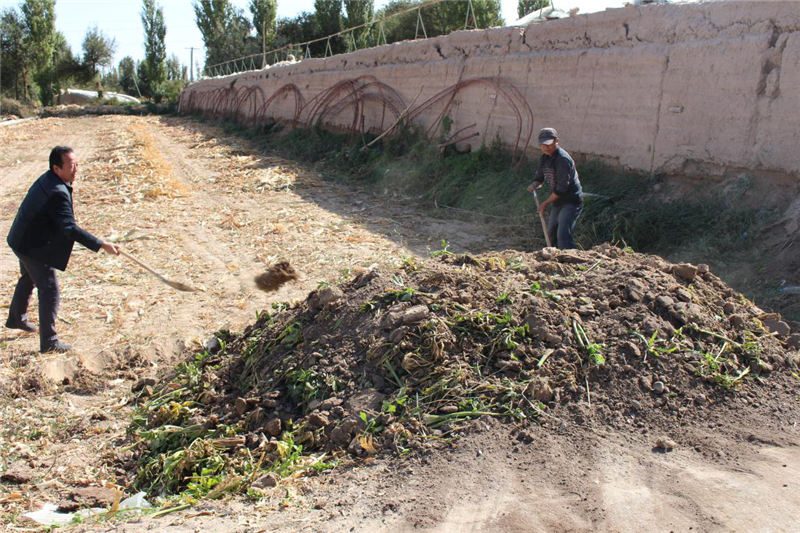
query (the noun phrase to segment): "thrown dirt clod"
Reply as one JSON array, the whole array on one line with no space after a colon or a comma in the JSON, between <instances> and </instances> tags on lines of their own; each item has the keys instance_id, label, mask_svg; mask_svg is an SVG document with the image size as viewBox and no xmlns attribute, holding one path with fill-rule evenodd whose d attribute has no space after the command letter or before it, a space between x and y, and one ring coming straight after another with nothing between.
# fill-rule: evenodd
<instances>
[{"instance_id":1,"label":"thrown dirt clod","mask_svg":"<svg viewBox=\"0 0 800 533\"><path fill-rule=\"evenodd\" d=\"M295 269L286 261L281 261L268 268L267 271L255 277L254 280L257 287L264 292L272 292L276 291L287 282L298 279L299 276Z\"/></svg>"},{"instance_id":2,"label":"thrown dirt clod","mask_svg":"<svg viewBox=\"0 0 800 533\"><path fill-rule=\"evenodd\" d=\"M537 401L543 403L548 403L554 398L554 391L546 379L538 379L531 382L525 392L530 395Z\"/></svg>"},{"instance_id":3,"label":"thrown dirt clod","mask_svg":"<svg viewBox=\"0 0 800 533\"><path fill-rule=\"evenodd\" d=\"M326 287L319 291L317 302L318 306L322 308L335 302L341 299L344 295L342 291L337 287Z\"/></svg>"},{"instance_id":4,"label":"thrown dirt clod","mask_svg":"<svg viewBox=\"0 0 800 533\"><path fill-rule=\"evenodd\" d=\"M704 406L707 402L707 398L704 394L700 394L696 396L695 395L694 401L695 405L700 406Z\"/></svg>"}]
</instances>

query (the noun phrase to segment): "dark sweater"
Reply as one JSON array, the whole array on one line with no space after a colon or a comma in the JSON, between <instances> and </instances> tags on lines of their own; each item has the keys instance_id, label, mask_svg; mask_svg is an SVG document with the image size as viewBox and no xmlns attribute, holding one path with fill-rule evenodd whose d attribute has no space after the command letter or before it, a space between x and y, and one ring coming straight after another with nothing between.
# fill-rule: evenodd
<instances>
[{"instance_id":1,"label":"dark sweater","mask_svg":"<svg viewBox=\"0 0 800 533\"><path fill-rule=\"evenodd\" d=\"M534 181L541 182L546 182L551 191L558 195L559 199L554 202L553 206L559 206L565 204L579 204L583 202L581 185L574 161L566 151L559 147L550 157L544 154L540 157L539 166Z\"/></svg>"}]
</instances>

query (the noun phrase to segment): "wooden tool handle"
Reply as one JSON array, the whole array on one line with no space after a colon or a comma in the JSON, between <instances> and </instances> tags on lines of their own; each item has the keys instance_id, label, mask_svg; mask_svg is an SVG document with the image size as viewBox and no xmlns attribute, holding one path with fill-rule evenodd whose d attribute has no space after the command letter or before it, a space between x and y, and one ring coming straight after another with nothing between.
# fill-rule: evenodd
<instances>
[{"instance_id":1,"label":"wooden tool handle","mask_svg":"<svg viewBox=\"0 0 800 533\"><path fill-rule=\"evenodd\" d=\"M540 206L537 193L534 188L533 193L536 205L538 217L539 217L542 227L546 243L548 247L552 247L552 246L544 217L540 210Z\"/></svg>"},{"instance_id":2,"label":"wooden tool handle","mask_svg":"<svg viewBox=\"0 0 800 533\"><path fill-rule=\"evenodd\" d=\"M147 271L161 280L164 281L165 279L162 275L151 268L150 267L131 255L121 250L120 249L119 253Z\"/></svg>"}]
</instances>

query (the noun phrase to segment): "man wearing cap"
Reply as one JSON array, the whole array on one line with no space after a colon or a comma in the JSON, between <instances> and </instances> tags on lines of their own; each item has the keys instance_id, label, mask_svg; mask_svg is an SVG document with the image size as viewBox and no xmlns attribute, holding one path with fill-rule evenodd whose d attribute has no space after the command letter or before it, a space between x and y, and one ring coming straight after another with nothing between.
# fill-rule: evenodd
<instances>
[{"instance_id":1,"label":"man wearing cap","mask_svg":"<svg viewBox=\"0 0 800 533\"><path fill-rule=\"evenodd\" d=\"M560 249L572 249L576 247L573 235L573 230L583 208L583 195L578 173L573 160L569 154L559 146L559 142L556 130L552 128L544 128L539 132L538 143L543 154L540 158L539 165L533 184L527 189L532 193L546 182L551 192L550 196L540 205L539 210L542 215L547 207L553 205L548 219L547 229L551 244L555 245Z\"/></svg>"},{"instance_id":2,"label":"man wearing cap","mask_svg":"<svg viewBox=\"0 0 800 533\"><path fill-rule=\"evenodd\" d=\"M107 253L117 255L120 249L114 244L104 242L78 226L73 213L73 192L72 185L78 173L78 158L70 147L56 146L50 153L49 161L50 169L34 182L21 204L6 241L19 259L21 273L10 306L6 327L33 333L38 329L28 321L27 313L34 286L38 290L40 352L68 352L72 347L58 340L55 327L59 304L59 287L55 269L65 271L75 242L79 243L95 252L102 249Z\"/></svg>"}]
</instances>

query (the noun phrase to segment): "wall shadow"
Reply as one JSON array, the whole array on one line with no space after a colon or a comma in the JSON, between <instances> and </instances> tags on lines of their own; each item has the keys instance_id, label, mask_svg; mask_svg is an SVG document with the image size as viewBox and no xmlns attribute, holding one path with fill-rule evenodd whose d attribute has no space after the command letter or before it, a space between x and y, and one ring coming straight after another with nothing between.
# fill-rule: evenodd
<instances>
[{"instance_id":1,"label":"wall shadow","mask_svg":"<svg viewBox=\"0 0 800 533\"><path fill-rule=\"evenodd\" d=\"M236 152L256 156L259 160L256 169L273 168L275 158L283 159L305 170L314 177L310 179L300 177L290 188L299 197L341 217L350 223L406 247L419 256L427 256L431 250L441 250L443 239L447 241L450 251L457 253L468 252L474 254L496 252L510 249L528 252L546 246L539 226L508 225L481 214L450 208L437 208L427 200L407 198L389 193L385 194L354 182L344 183L319 177L325 173L325 169L311 163L290 159L270 150L264 141L226 132L219 122L203 121L190 117L160 117L161 122L168 126L184 128L202 136L202 143L213 142L218 146L227 147Z\"/></svg>"}]
</instances>

